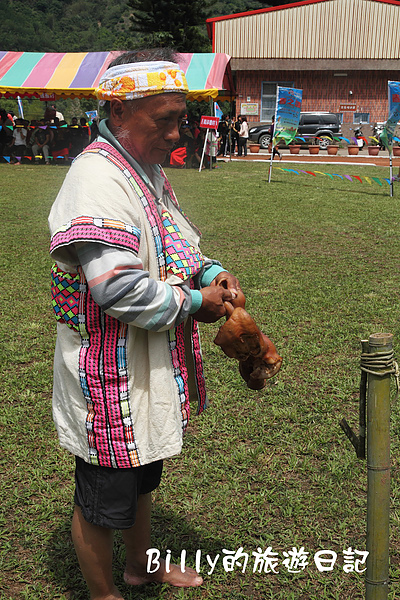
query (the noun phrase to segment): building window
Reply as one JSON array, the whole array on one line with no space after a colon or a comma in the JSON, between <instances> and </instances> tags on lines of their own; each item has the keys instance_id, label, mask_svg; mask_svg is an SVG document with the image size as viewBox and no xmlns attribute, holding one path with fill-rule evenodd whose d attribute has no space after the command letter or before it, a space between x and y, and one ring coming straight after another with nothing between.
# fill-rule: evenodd
<instances>
[{"instance_id":1,"label":"building window","mask_svg":"<svg viewBox=\"0 0 400 600\"><path fill-rule=\"evenodd\" d=\"M261 121L271 121L272 117L275 113L276 104L277 88L278 86L283 87L293 87L293 82L262 82L261 103Z\"/></svg>"},{"instance_id":2,"label":"building window","mask_svg":"<svg viewBox=\"0 0 400 600\"><path fill-rule=\"evenodd\" d=\"M343 113L334 113L338 116L340 124L343 124Z\"/></svg>"},{"instance_id":3,"label":"building window","mask_svg":"<svg viewBox=\"0 0 400 600\"><path fill-rule=\"evenodd\" d=\"M356 124L368 124L370 121L370 114L368 113L353 113L353 123Z\"/></svg>"}]
</instances>

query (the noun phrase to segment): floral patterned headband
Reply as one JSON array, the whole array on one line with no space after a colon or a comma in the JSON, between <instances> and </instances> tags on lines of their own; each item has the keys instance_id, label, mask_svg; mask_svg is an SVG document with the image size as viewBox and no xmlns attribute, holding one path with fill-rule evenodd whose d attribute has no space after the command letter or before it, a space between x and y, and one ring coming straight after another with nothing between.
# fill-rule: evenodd
<instances>
[{"instance_id":1,"label":"floral patterned headband","mask_svg":"<svg viewBox=\"0 0 400 600\"><path fill-rule=\"evenodd\" d=\"M119 98L122 100L131 100L157 94L168 92L173 92L188 93L188 88L184 72L180 68L178 64L171 62L152 61L148 62L132 63L115 66L108 69L101 78L98 87L95 91L97 98L103 103L114 98Z\"/></svg>"}]
</instances>

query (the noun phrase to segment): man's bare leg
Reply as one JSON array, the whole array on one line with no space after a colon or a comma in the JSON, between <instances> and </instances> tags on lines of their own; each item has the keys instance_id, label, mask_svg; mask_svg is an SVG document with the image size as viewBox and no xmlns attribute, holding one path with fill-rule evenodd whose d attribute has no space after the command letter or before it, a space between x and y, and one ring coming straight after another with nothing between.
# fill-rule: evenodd
<instances>
[{"instance_id":1,"label":"man's bare leg","mask_svg":"<svg viewBox=\"0 0 400 600\"><path fill-rule=\"evenodd\" d=\"M113 530L88 523L83 516L80 507L75 506L72 524L72 536L76 553L78 558L81 570L89 588L91 600L123 600L123 597L114 584L112 572L113 540Z\"/></svg>"},{"instance_id":2,"label":"man's bare leg","mask_svg":"<svg viewBox=\"0 0 400 600\"><path fill-rule=\"evenodd\" d=\"M202 584L203 580L194 569L186 568L184 573L181 572L180 566L171 564L168 573L165 568L165 561L160 559L160 567L155 573L147 573L147 558L146 551L151 548L151 510L152 506L151 493L139 495L136 519L135 525L131 528L122 531L123 538L126 548L126 569L124 575L124 579L127 584L134 585L139 585L151 582L163 582L178 587L196 587Z\"/></svg>"}]
</instances>

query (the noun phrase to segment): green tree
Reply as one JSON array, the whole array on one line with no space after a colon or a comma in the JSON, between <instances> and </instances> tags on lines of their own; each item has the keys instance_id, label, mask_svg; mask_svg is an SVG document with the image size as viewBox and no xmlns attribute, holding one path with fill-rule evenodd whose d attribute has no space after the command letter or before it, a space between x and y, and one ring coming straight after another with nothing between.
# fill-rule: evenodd
<instances>
[{"instance_id":1,"label":"green tree","mask_svg":"<svg viewBox=\"0 0 400 600\"><path fill-rule=\"evenodd\" d=\"M10 51L41 52L74 52L116 50L121 49L120 42L123 41L123 47L129 47L132 36L129 19L130 13L127 0L113 0L112 4L90 0L14 0L0 0L0 8L2 19L1 49Z\"/></svg>"},{"instance_id":2,"label":"green tree","mask_svg":"<svg viewBox=\"0 0 400 600\"><path fill-rule=\"evenodd\" d=\"M205 21L208 15L210 0L193 0L189 2L185 0L128 0L133 12L131 17L132 23L132 31L141 34L141 43L149 47L170 46L181 52L199 52L210 51L210 43L206 34Z\"/></svg>"}]
</instances>

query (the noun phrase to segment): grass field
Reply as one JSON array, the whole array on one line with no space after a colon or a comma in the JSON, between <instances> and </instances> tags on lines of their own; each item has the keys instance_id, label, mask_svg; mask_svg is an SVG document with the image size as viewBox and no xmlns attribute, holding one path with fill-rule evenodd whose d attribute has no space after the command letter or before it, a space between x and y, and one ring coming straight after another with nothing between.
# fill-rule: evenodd
<instances>
[{"instance_id":1,"label":"grass field","mask_svg":"<svg viewBox=\"0 0 400 600\"><path fill-rule=\"evenodd\" d=\"M219 325L201 326L208 390L213 405L203 415L191 421L182 455L167 462L163 482L155 494L154 519L154 546L164 556L168 548L176 561L186 549L188 565L194 566L197 549L202 551L200 567L206 583L197 590L176 590L159 584L133 590L122 584L123 554L120 536L116 537L115 578L126 600L208 599L213 600L356 600L364 598L364 575L344 572L344 549L365 550L366 506L366 462L358 459L338 423L344 417L357 429L360 341L375 332L393 332L395 348L399 348L400 235L399 226L400 183L390 199L389 187L275 171L268 185L265 163L231 163L211 172L168 170L168 175L187 214L203 231L203 253L217 258L240 279L247 298L247 309L276 345L285 362L279 375L262 392L248 391L239 375L236 361L227 358L213 342ZM85 600L87 596L69 536L73 488L73 458L59 448L51 417L52 358L55 330L50 301L47 214L68 168L0 165L1 248L1 433L0 600ZM399 401L392 400L392 467L390 570L390 600L400 599L400 422ZM254 552L269 548L278 555L277 573L253 573ZM384 178L388 171L371 167L326 166L323 171ZM250 556L246 570L238 566L227 572L222 561L223 549L236 552L240 548ZM325 548L337 552L337 562L332 572L317 572L313 554ZM292 574L283 556L294 548L307 551L309 565ZM212 574L206 555L213 561L220 555Z\"/></svg>"}]
</instances>

